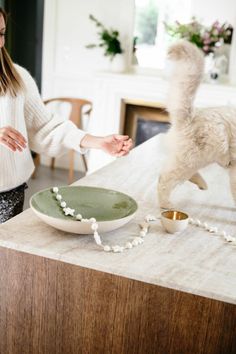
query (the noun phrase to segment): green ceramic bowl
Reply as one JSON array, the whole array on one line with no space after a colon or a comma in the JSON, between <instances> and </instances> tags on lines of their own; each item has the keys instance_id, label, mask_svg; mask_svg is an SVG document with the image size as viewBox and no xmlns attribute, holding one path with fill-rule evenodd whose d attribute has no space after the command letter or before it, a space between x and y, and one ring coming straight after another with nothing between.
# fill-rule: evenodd
<instances>
[{"instance_id":1,"label":"green ceramic bowl","mask_svg":"<svg viewBox=\"0 0 236 354\"><path fill-rule=\"evenodd\" d=\"M132 219L138 207L136 201L126 194L116 191L102 188L83 186L66 186L64 187L59 187L59 193L70 208L75 209L75 215L79 213L85 218L88 219L92 217L96 218L99 226L99 232L105 232L110 231L122 226ZM44 221L50 225L64 231L81 234L92 234L90 224L81 222L76 220L70 216L65 216L59 202L56 200L55 196L50 187L33 195L30 201L30 205L33 211Z\"/></svg>"}]
</instances>

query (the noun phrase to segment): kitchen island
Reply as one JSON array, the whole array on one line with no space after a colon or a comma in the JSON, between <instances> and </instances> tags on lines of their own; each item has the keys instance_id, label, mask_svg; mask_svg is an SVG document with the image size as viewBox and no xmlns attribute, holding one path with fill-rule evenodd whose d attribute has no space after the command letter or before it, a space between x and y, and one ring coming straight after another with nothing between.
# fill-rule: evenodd
<instances>
[{"instance_id":1,"label":"kitchen island","mask_svg":"<svg viewBox=\"0 0 236 354\"><path fill-rule=\"evenodd\" d=\"M211 234L191 224L182 234L167 234L162 228L159 221L153 222L143 244L122 253L105 253L95 243L92 235L74 235L57 230L45 224L29 209L0 227L0 353L8 354L21 353L69 353L149 353L236 353L236 246L226 243L221 236ZM104 243L112 245L122 244L133 239L139 232L139 224L147 214L159 215L159 209L156 190L158 176L166 158L165 135L159 135L136 148L126 157L119 159L98 171L79 180L75 185L95 186L117 190L128 194L138 202L139 208L133 220L120 229L101 235ZM202 171L209 187L207 191L199 191L195 185L187 182L177 188L173 195L173 200L179 210L185 211L191 216L213 225L233 236L236 236L236 211L230 192L227 171L213 164Z\"/></svg>"}]
</instances>

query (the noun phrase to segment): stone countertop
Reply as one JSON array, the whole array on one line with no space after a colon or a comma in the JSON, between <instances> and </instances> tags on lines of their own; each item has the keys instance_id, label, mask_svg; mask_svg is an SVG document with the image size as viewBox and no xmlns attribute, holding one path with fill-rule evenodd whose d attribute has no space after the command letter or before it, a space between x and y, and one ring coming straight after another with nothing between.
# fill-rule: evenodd
<instances>
[{"instance_id":1,"label":"stone countertop","mask_svg":"<svg viewBox=\"0 0 236 354\"><path fill-rule=\"evenodd\" d=\"M21 214L0 226L0 246L33 254L72 264L105 272L202 296L231 303L236 304L236 247L224 241L222 237L211 234L191 224L181 235L164 233L158 220L152 224L143 244L122 253L106 253L97 247L91 235L82 235L69 234L55 229L45 224L29 209ZM156 189L159 172L162 165L165 161L165 142L164 135L158 135L136 148L127 156L119 159L94 173L79 180L75 185L95 186L113 189L129 194L138 202L139 208L135 218L125 226L112 232L101 235L104 242L111 245L122 244L138 235L139 231L138 223L148 214L159 215L158 204ZM172 198L178 209L186 212L191 216L218 227L235 237L236 231L236 212L230 192L228 175L227 171L216 165L212 165L201 171L209 186L208 191L199 191L195 185L187 182L177 188Z\"/></svg>"}]
</instances>

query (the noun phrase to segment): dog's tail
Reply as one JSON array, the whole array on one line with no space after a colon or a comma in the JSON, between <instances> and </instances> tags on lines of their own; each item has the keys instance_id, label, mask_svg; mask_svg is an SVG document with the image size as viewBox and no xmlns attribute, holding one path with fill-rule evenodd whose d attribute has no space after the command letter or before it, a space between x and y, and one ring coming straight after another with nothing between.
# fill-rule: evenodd
<instances>
[{"instance_id":1,"label":"dog's tail","mask_svg":"<svg viewBox=\"0 0 236 354\"><path fill-rule=\"evenodd\" d=\"M170 115L171 120L174 125L181 126L191 123L193 116L193 103L197 89L201 81L204 70L204 57L202 52L193 44L185 40L180 40L174 44L169 48L168 55L169 59L175 63L171 77L170 88L170 96L167 101L167 109Z\"/></svg>"}]
</instances>

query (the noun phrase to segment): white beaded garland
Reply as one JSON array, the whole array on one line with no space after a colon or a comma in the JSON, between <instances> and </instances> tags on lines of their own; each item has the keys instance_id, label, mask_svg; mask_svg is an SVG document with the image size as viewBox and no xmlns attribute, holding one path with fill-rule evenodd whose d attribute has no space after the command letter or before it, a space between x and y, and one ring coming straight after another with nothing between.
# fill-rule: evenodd
<instances>
[{"instance_id":1,"label":"white beaded garland","mask_svg":"<svg viewBox=\"0 0 236 354\"><path fill-rule=\"evenodd\" d=\"M203 223L199 221L201 220L195 219L190 218L189 221L189 223L203 228L210 233L214 235L215 234L216 234L223 237L225 241L230 243L234 245L235 244L236 246L236 238L231 236L232 235L227 235L226 231L223 230L219 231L217 227L211 226L209 225L205 222Z\"/></svg>"},{"instance_id":2,"label":"white beaded garland","mask_svg":"<svg viewBox=\"0 0 236 354\"><path fill-rule=\"evenodd\" d=\"M103 245L101 238L98 232L98 224L95 218L91 217L90 219L84 218L79 213L74 216L75 210L68 207L65 201L62 201L62 196L58 193L59 191L58 187L53 187L52 192L56 195L55 198L60 204L66 216L71 216L80 222L91 223L91 229L94 233L94 239L97 245L101 246L105 252L109 252L120 253L127 249L131 249L136 246L143 243L144 239L148 232L150 226L149 222L158 220L160 217L156 217L150 214L145 217L144 222L139 224L140 228L139 236L134 238L132 241L128 242L124 246L114 245L116 246ZM213 235L216 234L223 237L225 241L230 243L236 247L236 238L232 236L227 234L224 230L219 231L217 227L211 226L205 222L203 223L198 219L189 218L189 224L191 224L204 229Z\"/></svg>"}]
</instances>

